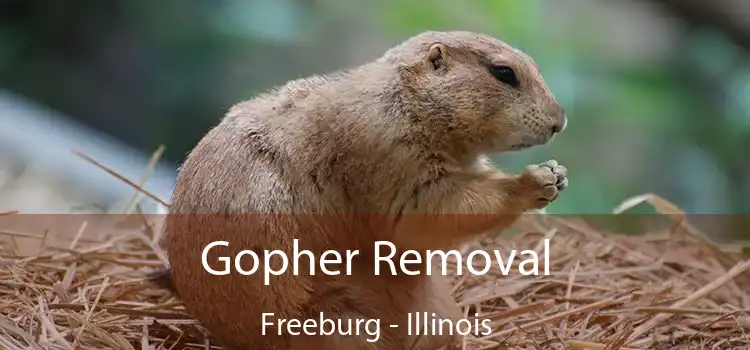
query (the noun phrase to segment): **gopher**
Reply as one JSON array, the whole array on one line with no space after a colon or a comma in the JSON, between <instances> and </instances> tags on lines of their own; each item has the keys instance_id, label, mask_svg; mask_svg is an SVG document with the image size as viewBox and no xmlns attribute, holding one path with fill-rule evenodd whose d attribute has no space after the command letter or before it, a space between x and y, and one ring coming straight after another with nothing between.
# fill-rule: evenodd
<instances>
[{"instance_id":1,"label":"gopher","mask_svg":"<svg viewBox=\"0 0 750 350\"><path fill-rule=\"evenodd\" d=\"M451 348L461 340L455 329L416 334L407 321L414 312L427 313L432 318L459 320L463 315L451 295L448 278L438 273L412 275L388 272L374 273L374 242L391 241L398 251L452 249L479 235L503 229L514 223L523 212L546 207L568 186L567 169L553 160L529 166L519 175L506 174L490 166L487 156L546 144L567 127L565 111L552 94L532 57L500 40L484 34L462 31L429 31L410 38L386 51L382 56L361 66L293 81L233 106L221 121L191 151L180 168L160 246L167 252L170 268L153 273L152 280L172 290L184 303L187 311L201 323L222 346L228 349L370 349L387 350ZM200 262L205 247L213 241L229 241L229 246L211 249L206 258L215 267L221 256L236 256L242 249L258 253L278 249L291 257L294 243L318 257L326 250L359 250L351 262L350 273L326 274L317 269L312 259L302 257L297 274L290 269L265 283L261 274L211 276ZM291 333L277 320L317 320L323 315L342 328L332 335ZM358 320L380 320L377 341L363 329L345 329L348 321L355 328ZM259 267L280 269L283 263L277 258Z\"/></svg>"}]
</instances>

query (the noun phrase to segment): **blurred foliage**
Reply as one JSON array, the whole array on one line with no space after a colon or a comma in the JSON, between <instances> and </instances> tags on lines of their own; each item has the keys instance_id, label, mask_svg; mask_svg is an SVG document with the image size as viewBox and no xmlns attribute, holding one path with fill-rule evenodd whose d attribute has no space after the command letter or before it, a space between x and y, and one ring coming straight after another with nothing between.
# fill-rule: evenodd
<instances>
[{"instance_id":1,"label":"blurred foliage","mask_svg":"<svg viewBox=\"0 0 750 350\"><path fill-rule=\"evenodd\" d=\"M368 44L350 37L379 37L384 42L371 44L379 49L426 29L465 29L482 31L502 38L532 55L538 61L550 87L566 108L570 121L568 130L549 146L497 158L509 170L520 170L523 165L554 158L570 167L571 187L548 211L556 213L607 213L626 197L651 191L675 201L691 213L746 213L750 211L750 163L745 153L750 147L750 68L747 50L726 42L720 34L705 28L687 26L673 39L675 50L662 60L618 60L596 43L603 41L596 25L580 6L565 13L570 20L564 29L552 29L544 22L550 18L549 2L538 0L479 0L468 3L443 0L384 1L341 4L335 1L270 0L226 1L105 1L85 0L72 3L19 0L0 3L0 83L129 142L147 153L162 143L168 146L167 158L176 164L231 104L291 78L338 68L364 56L345 56L342 42Z\"/></svg>"}]
</instances>

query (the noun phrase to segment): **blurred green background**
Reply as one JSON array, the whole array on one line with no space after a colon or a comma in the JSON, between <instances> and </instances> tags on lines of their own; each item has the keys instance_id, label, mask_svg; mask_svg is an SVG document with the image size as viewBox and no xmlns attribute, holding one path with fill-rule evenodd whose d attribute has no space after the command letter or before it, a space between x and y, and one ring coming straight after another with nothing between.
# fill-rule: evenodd
<instances>
[{"instance_id":1,"label":"blurred green background","mask_svg":"<svg viewBox=\"0 0 750 350\"><path fill-rule=\"evenodd\" d=\"M550 86L569 114L569 128L552 145L501 157L505 168L516 171L526 164L555 158L569 167L571 187L548 211L554 213L609 213L623 199L650 191L667 198L691 213L750 213L750 56L750 2L744 0L702 1L597 0L351 1L332 0L116 1L81 0L76 2L0 1L0 86L69 115L148 154L162 144L168 147L163 159L174 167L231 105L287 80L367 62L407 37L424 30L458 29L478 31L497 36L536 58Z\"/></svg>"}]
</instances>

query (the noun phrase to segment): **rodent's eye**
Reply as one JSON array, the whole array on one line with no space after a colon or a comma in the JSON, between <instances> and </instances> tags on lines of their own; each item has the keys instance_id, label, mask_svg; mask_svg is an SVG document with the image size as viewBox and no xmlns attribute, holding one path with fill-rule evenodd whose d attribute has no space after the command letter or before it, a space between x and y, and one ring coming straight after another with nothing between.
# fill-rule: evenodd
<instances>
[{"instance_id":1,"label":"rodent's eye","mask_svg":"<svg viewBox=\"0 0 750 350\"><path fill-rule=\"evenodd\" d=\"M512 68L505 66L490 66L490 71L496 79L511 86L515 87L519 87L519 82L515 73Z\"/></svg>"}]
</instances>

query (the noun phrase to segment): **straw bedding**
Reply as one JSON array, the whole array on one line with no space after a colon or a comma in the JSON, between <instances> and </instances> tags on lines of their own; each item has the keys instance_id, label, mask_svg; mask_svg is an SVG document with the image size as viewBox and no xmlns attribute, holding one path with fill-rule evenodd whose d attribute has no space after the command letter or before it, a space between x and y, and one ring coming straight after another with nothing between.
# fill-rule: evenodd
<instances>
[{"instance_id":1,"label":"straw bedding","mask_svg":"<svg viewBox=\"0 0 750 350\"><path fill-rule=\"evenodd\" d=\"M522 276L516 271L502 277L496 266L488 275L456 277L453 293L468 315L476 312L493 320L494 334L481 338L464 338L466 349L750 349L750 261L743 261L738 253L725 252L707 243L700 233L684 222L636 237L605 233L575 218L535 215L518 223L522 233L511 237L491 238L469 245L464 249L497 249L505 253L512 249L542 249L543 238L550 238L550 276ZM153 245L154 233L141 227L130 233L121 233L103 243L85 242L79 235L64 249L52 249L35 256L16 256L12 245L4 247L0 266L0 349L74 349L81 348L144 349L219 348L206 337L204 330L185 314L179 302L164 291L143 282L143 274L163 264ZM664 210L666 218L679 219L679 212L657 197L641 197Z\"/></svg>"}]
</instances>

